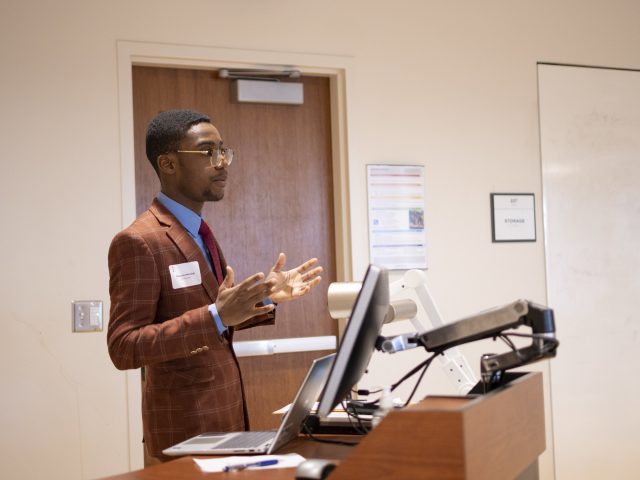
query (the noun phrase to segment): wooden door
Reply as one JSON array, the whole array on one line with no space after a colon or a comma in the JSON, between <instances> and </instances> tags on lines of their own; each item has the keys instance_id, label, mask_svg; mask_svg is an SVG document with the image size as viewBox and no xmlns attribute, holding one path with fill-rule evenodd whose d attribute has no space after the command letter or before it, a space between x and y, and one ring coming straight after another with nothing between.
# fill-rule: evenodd
<instances>
[{"instance_id":1,"label":"wooden door","mask_svg":"<svg viewBox=\"0 0 640 480\"><path fill-rule=\"evenodd\" d=\"M215 71L135 66L133 72L134 124L137 214L146 209L159 190L159 180L145 156L145 134L148 123L160 111L177 108L189 108L208 114L220 132L225 144L235 149L234 162L229 168L229 178L223 201L206 204L202 215L214 229L227 259L240 279L258 271L267 272L273 265L280 251L287 253L287 266L291 268L312 257L318 257L325 271L321 285L303 299L278 306L276 325L236 332L235 341L337 334L337 324L329 317L327 305L327 287L336 278L335 259L329 88L329 78L303 77L305 101L303 106L240 104L231 101L230 80L218 78ZM272 428L280 421L270 412L291 401L312 360L328 352L311 352L240 358L252 429Z\"/></svg>"}]
</instances>

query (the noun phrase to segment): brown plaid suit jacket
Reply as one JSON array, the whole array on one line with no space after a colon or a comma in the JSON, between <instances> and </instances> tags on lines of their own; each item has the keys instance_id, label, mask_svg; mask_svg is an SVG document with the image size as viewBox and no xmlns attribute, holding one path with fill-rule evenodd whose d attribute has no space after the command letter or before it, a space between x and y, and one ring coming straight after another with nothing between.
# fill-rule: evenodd
<instances>
[{"instance_id":1,"label":"brown plaid suit jacket","mask_svg":"<svg viewBox=\"0 0 640 480\"><path fill-rule=\"evenodd\" d=\"M107 340L110 357L117 369L133 369L145 366L145 383L142 399L142 411L144 439L148 453L160 458L162 450L192 436L208 431L231 431L248 429L248 420L240 369L231 345L233 329L228 334L220 337L207 307L217 298L218 284L201 250L178 220L158 201L154 200L152 206L131 225L113 238L108 254L111 306ZM203 284L173 290L168 266L193 261L199 262ZM260 324L273 323L275 317L273 313L249 320L236 329ZM227 264L220 250L223 270Z\"/></svg>"}]
</instances>

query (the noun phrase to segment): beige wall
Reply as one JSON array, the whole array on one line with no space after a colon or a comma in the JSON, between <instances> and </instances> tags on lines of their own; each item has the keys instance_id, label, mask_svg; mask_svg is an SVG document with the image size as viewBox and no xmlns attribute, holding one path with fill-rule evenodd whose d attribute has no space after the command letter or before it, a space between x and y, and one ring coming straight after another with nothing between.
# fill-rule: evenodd
<instances>
[{"instance_id":1,"label":"beige wall","mask_svg":"<svg viewBox=\"0 0 640 480\"><path fill-rule=\"evenodd\" d=\"M0 341L2 459L0 476L8 478L91 478L126 471L129 465L126 377L112 367L106 353L104 333L71 334L70 302L75 299L102 299L108 311L106 253L111 237L122 227L118 83L116 41L121 40L347 56L351 58L348 127L353 274L360 278L368 262L367 249L365 164L393 162L426 164L430 287L445 318L451 320L522 296L545 303L536 73L536 61L640 68L640 3L633 1L395 1L203 1L4 1L0 7L0 41L2 164L0 209L3 220L0 318L5 329ZM495 245L490 242L489 193L493 191L536 192L539 242L532 244ZM484 344L464 350L474 368ZM543 463L544 478L553 478L551 457Z\"/></svg>"}]
</instances>

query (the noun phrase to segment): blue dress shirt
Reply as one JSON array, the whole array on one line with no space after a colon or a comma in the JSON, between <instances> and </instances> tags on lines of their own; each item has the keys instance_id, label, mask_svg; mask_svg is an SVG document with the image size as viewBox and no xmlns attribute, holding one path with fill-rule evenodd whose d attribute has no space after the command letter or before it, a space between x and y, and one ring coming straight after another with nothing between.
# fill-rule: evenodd
<instances>
[{"instance_id":1,"label":"blue dress shirt","mask_svg":"<svg viewBox=\"0 0 640 480\"><path fill-rule=\"evenodd\" d=\"M202 217L186 207L172 199L160 191L157 196L158 201L170 211L184 227L199 247L208 263L209 267L213 270L211 261L203 240L198 232L202 221ZM223 324L216 307L215 302L208 307L217 330L220 335L227 331L227 327Z\"/></svg>"}]
</instances>

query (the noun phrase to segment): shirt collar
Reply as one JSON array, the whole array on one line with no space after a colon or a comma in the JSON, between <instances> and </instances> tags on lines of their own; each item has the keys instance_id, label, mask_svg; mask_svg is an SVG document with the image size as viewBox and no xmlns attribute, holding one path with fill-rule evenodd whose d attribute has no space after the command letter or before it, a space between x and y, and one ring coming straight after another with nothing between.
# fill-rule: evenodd
<instances>
[{"instance_id":1,"label":"shirt collar","mask_svg":"<svg viewBox=\"0 0 640 480\"><path fill-rule=\"evenodd\" d=\"M202 220L201 216L197 214L188 208L172 199L160 191L157 196L158 201L170 211L190 234L195 237L199 235L199 231Z\"/></svg>"}]
</instances>

